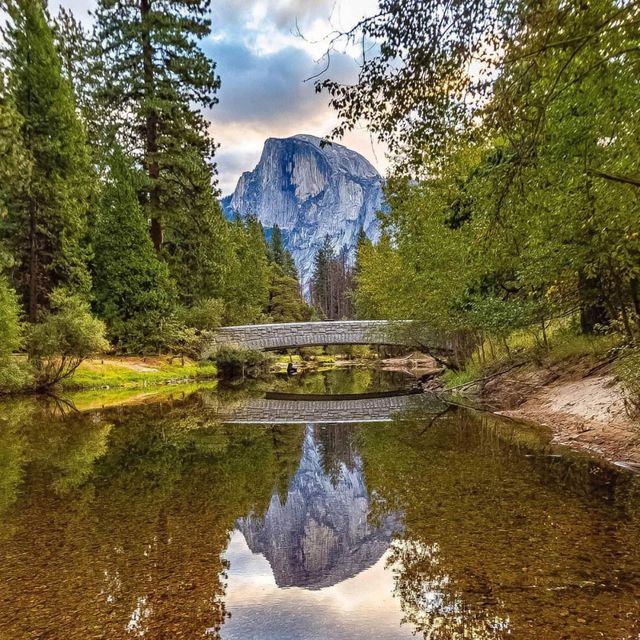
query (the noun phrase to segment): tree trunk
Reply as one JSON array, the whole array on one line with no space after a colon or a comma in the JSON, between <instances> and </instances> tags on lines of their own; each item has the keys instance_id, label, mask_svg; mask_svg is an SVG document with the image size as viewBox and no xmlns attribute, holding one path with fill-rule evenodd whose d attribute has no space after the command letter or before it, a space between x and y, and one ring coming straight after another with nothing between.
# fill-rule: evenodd
<instances>
[{"instance_id":1,"label":"tree trunk","mask_svg":"<svg viewBox=\"0 0 640 640\"><path fill-rule=\"evenodd\" d=\"M582 334L594 334L597 325L604 326L608 326L611 319L599 287L598 278L588 277L581 272L579 276L580 310L580 325Z\"/></svg>"},{"instance_id":2,"label":"tree trunk","mask_svg":"<svg viewBox=\"0 0 640 640\"><path fill-rule=\"evenodd\" d=\"M159 180L160 170L157 156L158 152L158 112L148 104L155 98L153 55L149 22L149 16L152 0L140 0L140 8L145 98L147 102L145 128L145 153L144 162L150 183L149 202L149 216L151 220L150 233L154 247L158 253L162 246L162 225L160 217L160 199Z\"/></svg>"},{"instance_id":3,"label":"tree trunk","mask_svg":"<svg viewBox=\"0 0 640 640\"><path fill-rule=\"evenodd\" d=\"M30 206L30 254L29 277L29 321L34 324L37 320L38 312L38 270L37 231L37 217L35 204L31 201Z\"/></svg>"}]
</instances>

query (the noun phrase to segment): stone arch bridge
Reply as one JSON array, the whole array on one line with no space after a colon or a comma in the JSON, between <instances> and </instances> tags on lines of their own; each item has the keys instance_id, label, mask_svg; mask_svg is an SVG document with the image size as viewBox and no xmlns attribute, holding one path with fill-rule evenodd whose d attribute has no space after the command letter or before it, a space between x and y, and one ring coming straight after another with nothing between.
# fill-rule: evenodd
<instances>
[{"instance_id":1,"label":"stone arch bridge","mask_svg":"<svg viewBox=\"0 0 640 640\"><path fill-rule=\"evenodd\" d=\"M406 329L411 322L405 321L367 320L350 320L348 321L329 321L250 325L223 327L218 330L204 355L209 356L218 349L226 346L259 350L277 350L291 348L336 345L396 345L412 347L421 347L417 340ZM449 344L432 344L431 348L443 352L450 352Z\"/></svg>"}]
</instances>

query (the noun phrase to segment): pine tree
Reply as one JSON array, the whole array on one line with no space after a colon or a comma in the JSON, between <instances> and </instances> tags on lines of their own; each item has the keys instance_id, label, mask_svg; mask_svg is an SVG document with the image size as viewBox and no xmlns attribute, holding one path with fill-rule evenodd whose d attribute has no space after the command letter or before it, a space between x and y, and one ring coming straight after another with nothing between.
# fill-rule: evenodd
<instances>
[{"instance_id":1,"label":"pine tree","mask_svg":"<svg viewBox=\"0 0 640 640\"><path fill-rule=\"evenodd\" d=\"M176 223L187 214L197 219L191 228L197 231L200 218L210 214L207 194L212 193L213 156L216 146L207 133L208 124L198 108L211 108L217 101L215 94L220 84L213 62L207 58L199 47L199 41L210 33L209 0L141 0L135 3L99 0L96 12L96 36L101 52L103 71L101 99L110 110L112 122L119 130L119 137L126 151L136 159L144 169L147 179L139 193L146 215L151 221L151 236L156 250L160 251L165 241L175 245L180 241L177 237L167 237L178 227ZM177 213L178 221L171 219Z\"/></svg>"},{"instance_id":2,"label":"pine tree","mask_svg":"<svg viewBox=\"0 0 640 640\"><path fill-rule=\"evenodd\" d=\"M136 194L133 172L123 154L117 150L111 157L105 184L102 191L98 216L93 236L95 255L93 266L96 311L107 323L111 341L121 349L143 348L159 322L169 314L174 304L175 292L169 277L167 267L158 257L150 240L147 222L143 216Z\"/></svg>"},{"instance_id":3,"label":"pine tree","mask_svg":"<svg viewBox=\"0 0 640 640\"><path fill-rule=\"evenodd\" d=\"M210 186L210 170L196 152L189 152L193 175L198 174L202 188L194 188L191 193L189 202L184 199L180 187L171 187L166 191L171 193L171 215L166 217L163 256L167 261L172 278L178 283L178 292L182 303L188 307L206 299L227 297L226 289L230 274L230 264L233 259L233 250L230 227Z\"/></svg>"},{"instance_id":4,"label":"pine tree","mask_svg":"<svg viewBox=\"0 0 640 640\"><path fill-rule=\"evenodd\" d=\"M57 287L65 286L85 295L90 291L90 278L86 265L89 254L85 245L88 209L92 190L92 173L84 129L77 116L71 84L62 76L60 58L55 46L52 30L47 22L43 0L12 0L6 4L11 23L4 33L9 71L9 94L21 118L21 132L22 144L31 161L31 172L26 188L8 201L8 215L2 226L2 235L15 260L14 282L27 307L29 320L36 321L41 307L47 307L49 294Z\"/></svg>"},{"instance_id":5,"label":"pine tree","mask_svg":"<svg viewBox=\"0 0 640 640\"><path fill-rule=\"evenodd\" d=\"M353 317L353 305L352 298L354 285L353 278L353 269L350 264L348 247L344 246L336 256L330 237L326 236L322 246L318 251L315 258L311 286L311 300L316 309L327 319L341 319Z\"/></svg>"},{"instance_id":6,"label":"pine tree","mask_svg":"<svg viewBox=\"0 0 640 640\"><path fill-rule=\"evenodd\" d=\"M280 227L276 225L272 228L267 248L267 254L270 266L268 303L265 312L273 322L291 322L307 320L311 317L311 310L302 296L298 272L292 254L285 248Z\"/></svg>"},{"instance_id":7,"label":"pine tree","mask_svg":"<svg viewBox=\"0 0 640 640\"><path fill-rule=\"evenodd\" d=\"M106 114L103 106L96 98L99 81L99 66L98 49L92 35L74 15L68 8L60 7L59 13L55 18L53 24L55 42L61 57L62 71L63 75L72 85L77 105L88 132L88 137L92 144L92 149L94 156L98 156L98 152L104 145L109 130L105 125Z\"/></svg>"},{"instance_id":8,"label":"pine tree","mask_svg":"<svg viewBox=\"0 0 640 640\"><path fill-rule=\"evenodd\" d=\"M331 265L335 258L335 253L331 239L328 234L324 240L314 259L314 268L311 283L311 300L314 305L326 318L332 318L331 305Z\"/></svg>"},{"instance_id":9,"label":"pine tree","mask_svg":"<svg viewBox=\"0 0 640 640\"><path fill-rule=\"evenodd\" d=\"M24 147L21 130L22 121L13 102L6 92L4 78L0 73L0 234L6 242L7 238L6 229L8 211L6 206L17 199L24 191L28 184L32 168L30 158Z\"/></svg>"},{"instance_id":10,"label":"pine tree","mask_svg":"<svg viewBox=\"0 0 640 640\"><path fill-rule=\"evenodd\" d=\"M270 239L268 245L268 256L271 263L278 266L281 272L293 278L298 279L298 272L292 254L285 248L281 228L275 224L271 231Z\"/></svg>"},{"instance_id":11,"label":"pine tree","mask_svg":"<svg viewBox=\"0 0 640 640\"><path fill-rule=\"evenodd\" d=\"M300 285L298 279L283 273L278 269L272 269L269 285L269 300L266 312L273 322L295 322L309 320L311 316L311 310L303 298L300 292Z\"/></svg>"},{"instance_id":12,"label":"pine tree","mask_svg":"<svg viewBox=\"0 0 640 640\"><path fill-rule=\"evenodd\" d=\"M244 220L237 215L232 224L232 231L231 238L234 249L234 258L229 276L228 285L225 298L227 302L226 317L227 323L235 324L248 323L257 321L268 304L269 268L267 257L267 248L262 226L255 216L249 216Z\"/></svg>"}]
</instances>

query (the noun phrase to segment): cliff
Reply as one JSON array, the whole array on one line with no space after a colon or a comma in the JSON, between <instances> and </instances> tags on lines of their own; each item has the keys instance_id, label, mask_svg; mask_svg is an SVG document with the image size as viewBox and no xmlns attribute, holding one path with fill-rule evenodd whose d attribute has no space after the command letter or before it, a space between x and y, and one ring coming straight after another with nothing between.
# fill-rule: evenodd
<instances>
[{"instance_id":1,"label":"cliff","mask_svg":"<svg viewBox=\"0 0 640 640\"><path fill-rule=\"evenodd\" d=\"M361 155L336 143L321 147L321 139L310 135L298 135L290 138L280 139L270 138L265 143L260 161L253 171L243 173L233 194L222 201L226 214L230 216L237 212L242 215L255 214L267 230L277 224L282 229L287 247L293 255L305 289L310 281L315 255L326 235L330 235L337 253L345 247L353 258L360 227L373 240L377 240L379 233L379 223L375 213L383 207L382 179L374 167Z\"/></svg>"}]
</instances>

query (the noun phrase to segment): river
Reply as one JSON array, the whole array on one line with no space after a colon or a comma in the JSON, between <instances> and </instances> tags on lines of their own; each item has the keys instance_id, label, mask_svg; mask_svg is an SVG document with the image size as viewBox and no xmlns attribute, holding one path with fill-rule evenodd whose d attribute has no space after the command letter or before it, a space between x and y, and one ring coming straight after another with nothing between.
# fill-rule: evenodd
<instances>
[{"instance_id":1,"label":"river","mask_svg":"<svg viewBox=\"0 0 640 640\"><path fill-rule=\"evenodd\" d=\"M222 387L170 389L139 404L102 407L102 400L9 400L0 404L0 640L182 639L279 640L521 639L632 639L640 634L640 483L637 477L601 461L554 446L547 431L442 404L438 399L412 393L412 381L404 375L364 369L343 369Z\"/></svg>"}]
</instances>

